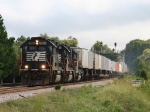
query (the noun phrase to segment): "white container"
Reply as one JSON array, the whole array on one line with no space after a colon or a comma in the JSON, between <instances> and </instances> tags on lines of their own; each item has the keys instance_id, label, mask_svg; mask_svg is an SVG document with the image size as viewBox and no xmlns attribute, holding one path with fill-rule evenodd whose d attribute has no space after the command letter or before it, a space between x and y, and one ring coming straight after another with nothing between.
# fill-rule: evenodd
<instances>
[{"instance_id":1,"label":"white container","mask_svg":"<svg viewBox=\"0 0 150 112\"><path fill-rule=\"evenodd\" d=\"M78 66L82 68L88 68L88 49L82 48L73 48L78 54Z\"/></svg>"},{"instance_id":2,"label":"white container","mask_svg":"<svg viewBox=\"0 0 150 112\"><path fill-rule=\"evenodd\" d=\"M105 57L105 68L103 69L108 70L109 70L109 59Z\"/></svg>"},{"instance_id":3,"label":"white container","mask_svg":"<svg viewBox=\"0 0 150 112\"><path fill-rule=\"evenodd\" d=\"M119 65L119 72L122 73L122 66L120 62Z\"/></svg>"},{"instance_id":4,"label":"white container","mask_svg":"<svg viewBox=\"0 0 150 112\"><path fill-rule=\"evenodd\" d=\"M98 71L99 67L99 55L95 53L94 55L95 59L95 69L97 69Z\"/></svg>"},{"instance_id":5,"label":"white container","mask_svg":"<svg viewBox=\"0 0 150 112\"><path fill-rule=\"evenodd\" d=\"M101 69L104 70L105 70L105 57L103 56L101 56Z\"/></svg>"},{"instance_id":6,"label":"white container","mask_svg":"<svg viewBox=\"0 0 150 112\"><path fill-rule=\"evenodd\" d=\"M101 55L99 55L99 65L98 67L101 71L102 67L101 58Z\"/></svg>"},{"instance_id":7,"label":"white container","mask_svg":"<svg viewBox=\"0 0 150 112\"><path fill-rule=\"evenodd\" d=\"M88 67L89 69L93 69L93 65L94 57L94 53L91 51L89 51L88 54Z\"/></svg>"},{"instance_id":8,"label":"white container","mask_svg":"<svg viewBox=\"0 0 150 112\"><path fill-rule=\"evenodd\" d=\"M116 62L112 61L112 66L111 64L112 70L113 71L115 71L115 63Z\"/></svg>"},{"instance_id":9,"label":"white container","mask_svg":"<svg viewBox=\"0 0 150 112\"><path fill-rule=\"evenodd\" d=\"M109 66L108 70L111 71L112 71L111 66L111 60L109 58Z\"/></svg>"},{"instance_id":10,"label":"white container","mask_svg":"<svg viewBox=\"0 0 150 112\"><path fill-rule=\"evenodd\" d=\"M121 62L122 68L122 73L127 72L127 65L123 62Z\"/></svg>"}]
</instances>

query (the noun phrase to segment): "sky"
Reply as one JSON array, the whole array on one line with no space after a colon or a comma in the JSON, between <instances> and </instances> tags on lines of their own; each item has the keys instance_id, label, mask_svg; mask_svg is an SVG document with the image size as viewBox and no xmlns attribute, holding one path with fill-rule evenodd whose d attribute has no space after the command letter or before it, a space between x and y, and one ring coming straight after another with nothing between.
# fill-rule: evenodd
<instances>
[{"instance_id":1,"label":"sky","mask_svg":"<svg viewBox=\"0 0 150 112\"><path fill-rule=\"evenodd\" d=\"M9 37L13 37L17 38L22 35L26 37L35 37L41 34L47 33L51 37L56 36L62 39L66 39L70 36L77 38L79 43L79 47L84 48L90 49L94 44L97 40L103 42L103 44L107 44L109 48L114 49L114 44L116 41L117 45L116 50L121 50L125 49L127 42L128 44L131 40L138 39L145 40L149 39L150 35L150 0L12 0L0 0L0 13L4 20L4 24L6 28Z\"/></svg>"}]
</instances>

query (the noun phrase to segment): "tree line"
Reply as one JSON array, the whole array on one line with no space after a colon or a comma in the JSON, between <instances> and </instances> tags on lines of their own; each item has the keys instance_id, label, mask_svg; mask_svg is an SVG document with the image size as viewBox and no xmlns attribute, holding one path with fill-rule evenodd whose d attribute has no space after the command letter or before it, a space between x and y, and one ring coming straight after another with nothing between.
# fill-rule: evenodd
<instances>
[{"instance_id":1,"label":"tree line","mask_svg":"<svg viewBox=\"0 0 150 112\"><path fill-rule=\"evenodd\" d=\"M136 40L131 40L130 42L126 44L126 47L124 51L125 53L125 61L127 64L130 72L132 72L139 76L141 76L146 79L149 78L150 78L150 68L149 70L150 66L150 39L146 40L134 39ZM143 75L144 73L144 77Z\"/></svg>"},{"instance_id":2,"label":"tree line","mask_svg":"<svg viewBox=\"0 0 150 112\"><path fill-rule=\"evenodd\" d=\"M107 44L105 44L101 41L97 40L93 45L91 48L92 51L96 53L100 54L112 60L113 61L121 61L122 59L122 55L121 54L116 52L115 49L112 49L107 46Z\"/></svg>"}]
</instances>

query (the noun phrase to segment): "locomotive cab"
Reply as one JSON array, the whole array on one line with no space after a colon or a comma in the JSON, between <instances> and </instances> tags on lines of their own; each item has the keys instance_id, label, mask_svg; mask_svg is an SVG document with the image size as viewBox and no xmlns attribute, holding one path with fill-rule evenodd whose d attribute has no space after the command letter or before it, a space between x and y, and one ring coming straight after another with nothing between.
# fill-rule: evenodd
<instances>
[{"instance_id":1,"label":"locomotive cab","mask_svg":"<svg viewBox=\"0 0 150 112\"><path fill-rule=\"evenodd\" d=\"M41 37L32 37L31 40L28 40L24 43L23 43L21 47L20 46L22 52L21 53L21 60L20 69L21 81L23 84L34 85L44 85L49 83L50 81L50 63L51 59L50 58L53 53L53 50L56 46L51 42Z\"/></svg>"}]
</instances>

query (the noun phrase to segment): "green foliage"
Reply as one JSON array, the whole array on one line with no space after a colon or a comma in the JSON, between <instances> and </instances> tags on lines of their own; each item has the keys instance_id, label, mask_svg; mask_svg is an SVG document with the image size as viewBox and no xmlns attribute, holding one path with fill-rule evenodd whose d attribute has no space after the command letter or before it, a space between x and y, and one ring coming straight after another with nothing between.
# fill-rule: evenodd
<instances>
[{"instance_id":1,"label":"green foliage","mask_svg":"<svg viewBox=\"0 0 150 112\"><path fill-rule=\"evenodd\" d=\"M53 40L57 42L59 42L65 45L67 45L71 47L78 47L78 40L74 37L70 36L66 39L60 40L59 37L51 37L47 35L47 33L43 34L40 34L40 37L43 37L47 39Z\"/></svg>"},{"instance_id":2,"label":"green foliage","mask_svg":"<svg viewBox=\"0 0 150 112\"><path fill-rule=\"evenodd\" d=\"M21 36L17 38L13 46L13 47L15 51L15 53L17 57L16 56L16 61L19 61L20 55L20 46L27 40L31 38L29 37L26 38L25 36L21 35ZM18 69L18 64L17 67ZM17 71L18 71L18 70L17 69Z\"/></svg>"},{"instance_id":3,"label":"green foliage","mask_svg":"<svg viewBox=\"0 0 150 112\"><path fill-rule=\"evenodd\" d=\"M92 88L92 86L84 86L80 88L66 89L62 91L56 91L49 93L43 93L32 98L22 99L17 100L15 101L11 101L4 103L3 102L0 106L0 110L6 112L4 111L21 112L23 111L28 112L35 112L33 111L40 112L47 112L51 111L56 112L148 112L150 109L150 104L149 95L150 92L146 92L149 94L146 94L145 93L146 88L135 88L130 85L127 81L123 79L124 80L119 80L114 83L110 84L106 86L96 88ZM140 92L143 91L144 93Z\"/></svg>"},{"instance_id":4,"label":"green foliage","mask_svg":"<svg viewBox=\"0 0 150 112\"><path fill-rule=\"evenodd\" d=\"M140 75L141 77L142 78L146 80L148 79L147 74L145 70L142 70Z\"/></svg>"},{"instance_id":5,"label":"green foliage","mask_svg":"<svg viewBox=\"0 0 150 112\"><path fill-rule=\"evenodd\" d=\"M143 51L148 48L150 48L150 40L144 41L145 40L136 39L131 41L127 44L126 43L125 54L125 61L127 64L130 72L135 72L137 69L136 63L137 65L136 61L137 57L139 57L141 54L142 56Z\"/></svg>"},{"instance_id":6,"label":"green foliage","mask_svg":"<svg viewBox=\"0 0 150 112\"><path fill-rule=\"evenodd\" d=\"M150 49L145 49L143 52L143 54L137 57L136 61L135 59L136 69L136 74L141 77L147 79L148 79L148 76L150 79L150 75L148 75L150 72Z\"/></svg>"},{"instance_id":7,"label":"green foliage","mask_svg":"<svg viewBox=\"0 0 150 112\"><path fill-rule=\"evenodd\" d=\"M39 38L40 37L42 37L46 39L50 39L56 41L56 42L60 42L61 40L60 41L59 37L51 37L46 34L48 33L43 33L45 34L40 34Z\"/></svg>"},{"instance_id":8,"label":"green foliage","mask_svg":"<svg viewBox=\"0 0 150 112\"><path fill-rule=\"evenodd\" d=\"M55 86L55 90L60 90L62 85L60 84L59 84Z\"/></svg>"},{"instance_id":9,"label":"green foliage","mask_svg":"<svg viewBox=\"0 0 150 112\"><path fill-rule=\"evenodd\" d=\"M119 54L117 53L115 53L109 48L108 47L106 44L104 46L102 41L96 41L94 45L93 45L91 49L95 48L94 49L94 52L98 53L102 53L100 54L114 61L119 61L121 58Z\"/></svg>"},{"instance_id":10,"label":"green foliage","mask_svg":"<svg viewBox=\"0 0 150 112\"><path fill-rule=\"evenodd\" d=\"M53 40L57 42L61 42L62 41L58 38L60 37L50 37L51 40Z\"/></svg>"},{"instance_id":11,"label":"green foliage","mask_svg":"<svg viewBox=\"0 0 150 112\"><path fill-rule=\"evenodd\" d=\"M61 40L61 43L67 45L71 47L78 47L78 40L75 38L70 36L69 38L68 36L68 39Z\"/></svg>"},{"instance_id":12,"label":"green foliage","mask_svg":"<svg viewBox=\"0 0 150 112\"><path fill-rule=\"evenodd\" d=\"M40 34L39 38L40 37L44 37L46 39L50 39L50 37L46 34L48 33L43 33L45 34Z\"/></svg>"},{"instance_id":13,"label":"green foliage","mask_svg":"<svg viewBox=\"0 0 150 112\"><path fill-rule=\"evenodd\" d=\"M30 39L30 37L27 38L22 35L20 36L22 37L18 37L15 43L15 46L19 46L19 47L28 39Z\"/></svg>"},{"instance_id":14,"label":"green foliage","mask_svg":"<svg viewBox=\"0 0 150 112\"><path fill-rule=\"evenodd\" d=\"M8 76L8 75L12 75L14 68L16 64L16 56L13 46L15 38L12 37L8 38L7 35L6 29L3 22L2 16L0 14L0 77L3 77L4 78Z\"/></svg>"},{"instance_id":15,"label":"green foliage","mask_svg":"<svg viewBox=\"0 0 150 112\"><path fill-rule=\"evenodd\" d=\"M150 98L150 81L148 80L146 81L144 81L146 82L142 84L138 89L147 94L148 98Z\"/></svg>"}]
</instances>

